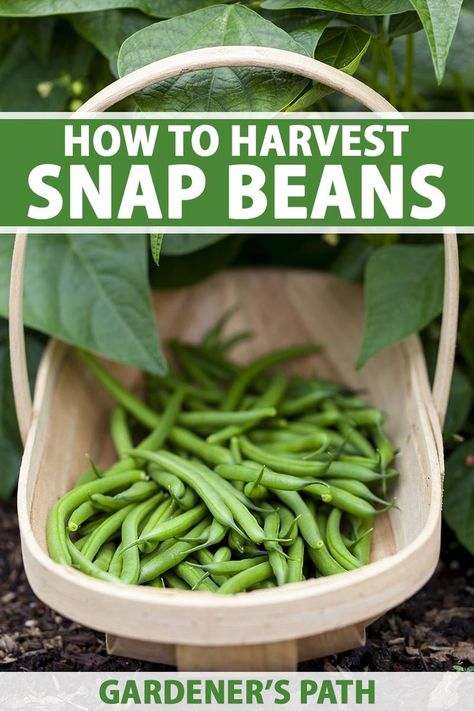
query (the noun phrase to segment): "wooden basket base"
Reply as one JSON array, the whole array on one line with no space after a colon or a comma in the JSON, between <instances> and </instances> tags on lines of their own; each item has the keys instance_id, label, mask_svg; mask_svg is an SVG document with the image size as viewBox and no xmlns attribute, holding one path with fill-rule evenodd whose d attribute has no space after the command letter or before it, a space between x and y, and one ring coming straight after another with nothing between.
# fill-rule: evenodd
<instances>
[{"instance_id":1,"label":"wooden basket base","mask_svg":"<svg viewBox=\"0 0 474 711\"><path fill-rule=\"evenodd\" d=\"M115 655L175 666L181 671L260 671L264 672L295 671L299 662L338 653L365 645L366 636L365 632L366 623L303 639L257 645L226 647L209 647L161 644L106 634L107 650L110 655Z\"/></svg>"}]
</instances>

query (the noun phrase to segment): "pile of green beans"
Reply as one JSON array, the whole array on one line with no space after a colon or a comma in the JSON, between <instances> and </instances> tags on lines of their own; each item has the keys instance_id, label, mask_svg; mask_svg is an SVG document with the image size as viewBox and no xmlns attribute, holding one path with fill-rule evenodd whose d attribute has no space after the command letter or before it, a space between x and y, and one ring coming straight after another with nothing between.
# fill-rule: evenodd
<instances>
[{"instance_id":1,"label":"pile of green beans","mask_svg":"<svg viewBox=\"0 0 474 711\"><path fill-rule=\"evenodd\" d=\"M53 560L105 581L228 594L267 588L350 571L369 563L375 517L395 504L387 499L387 491L398 475L392 464L396 452L383 429L384 415L345 387L314 377L305 377L285 372L284 364L320 351L318 346L299 345L272 352L244 366L231 359L228 351L248 333L224 338L225 317L196 345L175 341L169 343L174 370L164 377L148 377L145 400L128 391L89 353L78 354L116 402L109 425L118 460L104 472L92 464L73 488L55 503L48 520L48 549Z\"/></svg>"}]
</instances>

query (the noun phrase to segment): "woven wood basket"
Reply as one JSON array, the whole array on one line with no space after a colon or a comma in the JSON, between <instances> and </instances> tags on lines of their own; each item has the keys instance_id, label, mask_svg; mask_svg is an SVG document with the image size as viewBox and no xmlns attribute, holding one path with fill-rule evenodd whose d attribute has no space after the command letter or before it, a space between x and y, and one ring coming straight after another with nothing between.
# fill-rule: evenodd
<instances>
[{"instance_id":1,"label":"woven wood basket","mask_svg":"<svg viewBox=\"0 0 474 711\"><path fill-rule=\"evenodd\" d=\"M104 466L113 458L107 427L112 404L67 345L51 340L41 363L33 403L28 384L23 325L23 280L27 233L17 233L13 258L10 300L10 341L13 383L18 420L25 445L18 490L18 508L24 563L29 582L39 598L64 615L106 633L109 653L176 665L182 670L279 671L296 669L297 662L363 645L366 625L417 591L433 574L439 555L443 467L442 424L446 410L454 361L459 287L456 235L445 235L445 301L436 375L431 393L419 338L413 336L373 359L359 372L354 367L364 325L363 289L327 274L277 270L226 271L196 286L153 296L162 337L177 336L195 341L229 306L240 306L232 326L254 329L256 337L236 353L243 362L272 348L303 341L324 343L326 350L304 366L355 388L364 388L371 403L388 413L388 430L401 452L397 462L401 475L396 494L400 508L378 517L370 566L328 578L226 598L205 593L108 584L53 562L48 556L45 536L47 515L55 500L72 486L83 469L86 451ZM123 98L147 86L180 73L223 66L258 66L289 71L321 82L352 97L374 112L394 110L382 97L352 77L315 60L281 50L250 47L206 48L161 60L118 80L84 105L82 111L102 111ZM140 390L143 375L133 368L106 363L125 385Z\"/></svg>"}]
</instances>

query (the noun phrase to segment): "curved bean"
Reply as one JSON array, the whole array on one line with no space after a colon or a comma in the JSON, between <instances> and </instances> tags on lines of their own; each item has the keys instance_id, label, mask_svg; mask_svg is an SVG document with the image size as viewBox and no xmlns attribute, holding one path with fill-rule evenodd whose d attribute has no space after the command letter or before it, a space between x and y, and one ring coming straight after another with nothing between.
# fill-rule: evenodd
<instances>
[{"instance_id":1,"label":"curved bean","mask_svg":"<svg viewBox=\"0 0 474 711\"><path fill-rule=\"evenodd\" d=\"M138 582L141 584L157 578L165 572L173 568L185 559L190 553L194 546L194 542L177 541L164 550L158 550L144 557L141 561L140 574ZM193 537L206 537L211 521L210 517L200 521L196 527L189 532L189 535Z\"/></svg>"},{"instance_id":2,"label":"curved bean","mask_svg":"<svg viewBox=\"0 0 474 711\"><path fill-rule=\"evenodd\" d=\"M230 578L217 590L217 594L237 594L244 591L258 583L261 583L267 580L273 576L273 572L269 563L265 562L251 568L235 575Z\"/></svg>"}]
</instances>

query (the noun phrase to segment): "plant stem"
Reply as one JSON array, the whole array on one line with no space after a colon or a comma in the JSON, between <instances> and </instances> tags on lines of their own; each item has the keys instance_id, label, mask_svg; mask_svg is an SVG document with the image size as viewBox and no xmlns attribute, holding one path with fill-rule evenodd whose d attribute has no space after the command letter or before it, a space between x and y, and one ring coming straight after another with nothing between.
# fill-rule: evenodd
<instances>
[{"instance_id":1,"label":"plant stem","mask_svg":"<svg viewBox=\"0 0 474 711\"><path fill-rule=\"evenodd\" d=\"M381 62L381 54L380 43L377 41L373 41L372 46L372 57L370 73L369 83L372 88L377 91L378 89L378 79Z\"/></svg>"},{"instance_id":2,"label":"plant stem","mask_svg":"<svg viewBox=\"0 0 474 711\"><path fill-rule=\"evenodd\" d=\"M388 89L389 101L396 109L397 105L397 81L395 65L394 63L391 46L385 43L383 46L385 63L387 72L388 82Z\"/></svg>"},{"instance_id":3,"label":"plant stem","mask_svg":"<svg viewBox=\"0 0 474 711\"><path fill-rule=\"evenodd\" d=\"M414 41L413 34L408 34L406 37L405 60L405 74L404 97L404 110L408 112L412 110L413 83L414 65Z\"/></svg>"}]
</instances>

